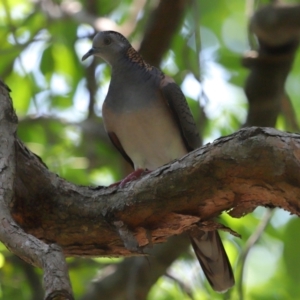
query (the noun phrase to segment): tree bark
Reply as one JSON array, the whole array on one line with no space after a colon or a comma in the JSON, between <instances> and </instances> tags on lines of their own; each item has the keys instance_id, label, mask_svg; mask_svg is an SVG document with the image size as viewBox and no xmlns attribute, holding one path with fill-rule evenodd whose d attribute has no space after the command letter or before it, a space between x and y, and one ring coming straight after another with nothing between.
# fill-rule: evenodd
<instances>
[{"instance_id":1,"label":"tree bark","mask_svg":"<svg viewBox=\"0 0 300 300\"><path fill-rule=\"evenodd\" d=\"M13 110L11 98L9 96L9 89L4 83L0 81L0 174L1 178L0 191L0 218L1 222L0 231L0 240L15 254L27 262L44 269L44 281L47 300L54 299L73 299L72 292L66 265L62 251L58 245L52 244L47 244L27 232L16 223L16 219L12 215L13 207L17 200L16 192L18 188L17 180L18 176L17 171L18 160L16 140L17 118ZM28 176L32 175L29 171Z\"/></svg>"},{"instance_id":2,"label":"tree bark","mask_svg":"<svg viewBox=\"0 0 300 300\"><path fill-rule=\"evenodd\" d=\"M17 168L15 186L15 199L12 209L12 216L25 231L46 242L59 244L67 256L94 256L126 256L143 254L144 247L163 242L169 237L200 226L198 222L212 219L224 211L230 211L230 216L239 217L250 212L259 205L277 207L281 207L295 214L299 214L300 180L299 164L300 152L300 135L280 132L274 129L253 127L241 130L234 134L219 139L194 151L183 158L170 164L166 165L121 189L117 187L99 188L76 186L52 173L18 141L16 141L17 159ZM130 245L125 248L124 243Z\"/></svg>"}]
</instances>

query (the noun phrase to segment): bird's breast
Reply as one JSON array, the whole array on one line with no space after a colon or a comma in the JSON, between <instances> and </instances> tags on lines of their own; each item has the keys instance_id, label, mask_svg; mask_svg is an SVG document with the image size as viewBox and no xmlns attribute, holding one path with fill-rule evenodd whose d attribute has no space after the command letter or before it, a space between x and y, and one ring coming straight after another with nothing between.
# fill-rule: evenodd
<instances>
[{"instance_id":1,"label":"bird's breast","mask_svg":"<svg viewBox=\"0 0 300 300\"><path fill-rule=\"evenodd\" d=\"M173 160L181 157L187 153L185 146L180 133L179 127L172 115L171 111L163 99L155 99L142 106L135 108L131 107L130 109L116 110L111 106L104 102L103 109L103 118L105 126L107 132L114 132L117 136L123 148L134 164L135 169L140 168L153 170Z\"/></svg>"}]
</instances>

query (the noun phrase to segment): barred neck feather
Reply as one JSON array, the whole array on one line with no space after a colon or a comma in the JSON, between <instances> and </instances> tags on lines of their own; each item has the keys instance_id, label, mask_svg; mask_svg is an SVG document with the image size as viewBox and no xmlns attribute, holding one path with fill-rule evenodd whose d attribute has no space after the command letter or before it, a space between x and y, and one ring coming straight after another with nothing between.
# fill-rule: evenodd
<instances>
[{"instance_id":1,"label":"barred neck feather","mask_svg":"<svg viewBox=\"0 0 300 300\"><path fill-rule=\"evenodd\" d=\"M138 53L132 46L128 48L126 52L126 55L131 62L138 65L148 71L152 71L153 67L145 61L139 53Z\"/></svg>"}]
</instances>

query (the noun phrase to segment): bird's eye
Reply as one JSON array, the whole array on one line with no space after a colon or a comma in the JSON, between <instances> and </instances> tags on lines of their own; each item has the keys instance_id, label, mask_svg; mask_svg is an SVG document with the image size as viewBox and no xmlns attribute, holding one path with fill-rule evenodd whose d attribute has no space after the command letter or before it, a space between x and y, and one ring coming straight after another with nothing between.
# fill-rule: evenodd
<instances>
[{"instance_id":1,"label":"bird's eye","mask_svg":"<svg viewBox=\"0 0 300 300\"><path fill-rule=\"evenodd\" d=\"M107 45L111 44L112 41L110 37L105 37L103 41L105 45Z\"/></svg>"}]
</instances>

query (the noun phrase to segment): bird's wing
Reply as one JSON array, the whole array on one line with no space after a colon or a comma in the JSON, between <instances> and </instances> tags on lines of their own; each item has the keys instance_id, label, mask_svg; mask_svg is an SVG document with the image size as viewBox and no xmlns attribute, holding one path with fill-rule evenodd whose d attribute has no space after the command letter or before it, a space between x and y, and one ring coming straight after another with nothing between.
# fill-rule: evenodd
<instances>
[{"instance_id":1,"label":"bird's wing","mask_svg":"<svg viewBox=\"0 0 300 300\"><path fill-rule=\"evenodd\" d=\"M130 163L130 164L134 169L134 165L132 161L125 151L117 136L114 132L107 132L110 139L113 144L122 155L125 159L126 161Z\"/></svg>"},{"instance_id":2,"label":"bird's wing","mask_svg":"<svg viewBox=\"0 0 300 300\"><path fill-rule=\"evenodd\" d=\"M188 151L191 151L201 146L201 142L194 119L188 105L184 95L178 85L174 81L173 79L163 74L160 84L160 88L162 93L173 113L175 119L179 126L183 139Z\"/></svg>"},{"instance_id":3,"label":"bird's wing","mask_svg":"<svg viewBox=\"0 0 300 300\"><path fill-rule=\"evenodd\" d=\"M191 242L197 257L207 278L214 290L221 292L224 292L234 285L234 278L231 266L221 240L217 231L212 231L208 232L200 231L198 236L191 236ZM200 140L196 125L183 93L177 84L169 77L163 75L161 82L161 90L163 95L172 111L175 118L180 128L182 136L188 151L195 149L200 147Z\"/></svg>"}]
</instances>

